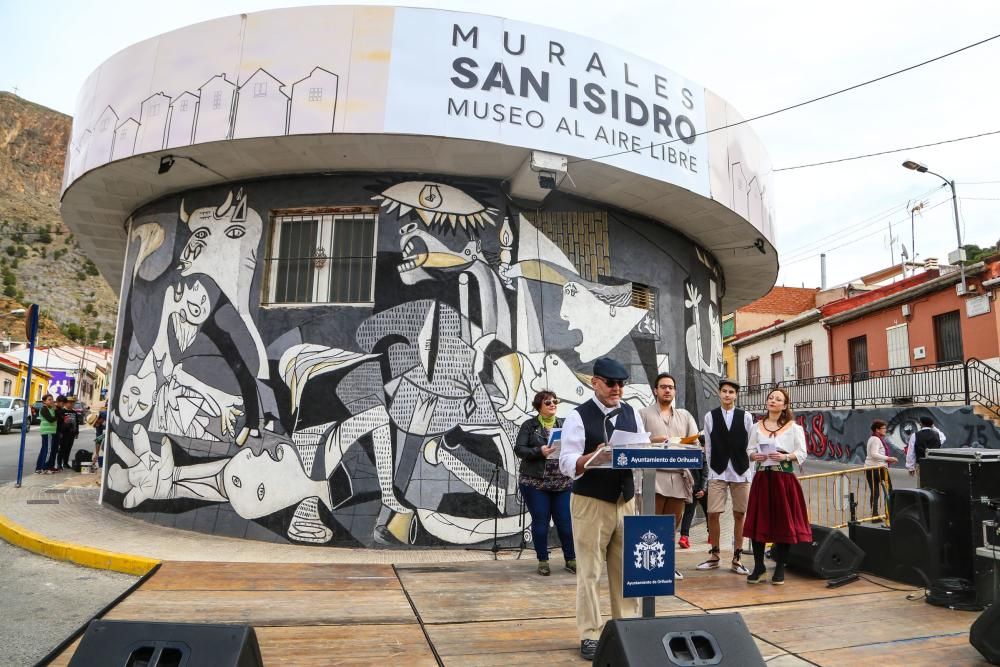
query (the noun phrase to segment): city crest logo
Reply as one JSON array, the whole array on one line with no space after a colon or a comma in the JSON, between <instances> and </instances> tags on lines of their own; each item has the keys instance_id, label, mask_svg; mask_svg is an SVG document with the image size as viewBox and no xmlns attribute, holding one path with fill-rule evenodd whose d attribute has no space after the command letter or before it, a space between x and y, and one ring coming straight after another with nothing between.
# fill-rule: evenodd
<instances>
[{"instance_id":1,"label":"city crest logo","mask_svg":"<svg viewBox=\"0 0 1000 667\"><path fill-rule=\"evenodd\" d=\"M620 452L617 458L617 465L622 467L627 466L628 462L628 457L624 452Z\"/></svg>"},{"instance_id":2,"label":"city crest logo","mask_svg":"<svg viewBox=\"0 0 1000 667\"><path fill-rule=\"evenodd\" d=\"M665 547L659 540L658 536L651 531L648 531L641 536L641 541L635 545L634 555L635 557L635 567L650 571L664 566L664 561Z\"/></svg>"}]
</instances>

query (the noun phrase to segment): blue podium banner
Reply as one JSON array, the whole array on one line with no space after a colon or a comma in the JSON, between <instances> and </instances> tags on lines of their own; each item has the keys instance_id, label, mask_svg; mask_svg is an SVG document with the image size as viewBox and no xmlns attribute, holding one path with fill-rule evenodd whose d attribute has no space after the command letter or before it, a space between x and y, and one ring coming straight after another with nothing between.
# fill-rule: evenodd
<instances>
[{"instance_id":1,"label":"blue podium banner","mask_svg":"<svg viewBox=\"0 0 1000 667\"><path fill-rule=\"evenodd\" d=\"M666 469L700 469L703 465L703 451L699 449L646 447L621 447L613 449L612 462L612 468L619 469L651 468Z\"/></svg>"},{"instance_id":2,"label":"blue podium banner","mask_svg":"<svg viewBox=\"0 0 1000 667\"><path fill-rule=\"evenodd\" d=\"M674 533L674 516L640 515L638 516L624 516L623 594L626 598L673 595L675 570L673 537Z\"/></svg>"}]
</instances>

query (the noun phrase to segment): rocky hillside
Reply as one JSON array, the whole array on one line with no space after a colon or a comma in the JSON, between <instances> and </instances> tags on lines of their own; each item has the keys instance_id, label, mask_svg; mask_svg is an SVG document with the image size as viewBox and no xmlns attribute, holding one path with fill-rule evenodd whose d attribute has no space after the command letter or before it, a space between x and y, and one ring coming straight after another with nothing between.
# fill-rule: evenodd
<instances>
[{"instance_id":1,"label":"rocky hillside","mask_svg":"<svg viewBox=\"0 0 1000 667\"><path fill-rule=\"evenodd\" d=\"M59 192L71 124L71 117L0 91L0 274L3 280L2 295L22 304L36 302L64 335L79 342L105 340L110 344L114 333L117 310L117 295L83 254L59 216ZM51 343L41 333L40 344Z\"/></svg>"}]
</instances>

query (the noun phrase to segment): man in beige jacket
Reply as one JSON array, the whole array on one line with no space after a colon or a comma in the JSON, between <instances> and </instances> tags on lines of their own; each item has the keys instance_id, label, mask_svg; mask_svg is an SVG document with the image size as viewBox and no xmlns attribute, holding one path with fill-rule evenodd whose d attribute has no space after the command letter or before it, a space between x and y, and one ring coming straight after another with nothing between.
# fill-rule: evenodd
<instances>
[{"instance_id":1,"label":"man in beige jacket","mask_svg":"<svg viewBox=\"0 0 1000 667\"><path fill-rule=\"evenodd\" d=\"M640 410L639 415L646 431L651 434L650 440L655 443L665 442L671 437L682 438L698 434L698 426L694 418L687 410L674 406L676 394L676 381L669 373L660 373L654 383L656 402ZM693 479L687 470L675 470L659 469L656 474L656 515L675 515L675 532L680 527L686 503L692 502ZM681 572L675 572L675 580L683 579Z\"/></svg>"}]
</instances>

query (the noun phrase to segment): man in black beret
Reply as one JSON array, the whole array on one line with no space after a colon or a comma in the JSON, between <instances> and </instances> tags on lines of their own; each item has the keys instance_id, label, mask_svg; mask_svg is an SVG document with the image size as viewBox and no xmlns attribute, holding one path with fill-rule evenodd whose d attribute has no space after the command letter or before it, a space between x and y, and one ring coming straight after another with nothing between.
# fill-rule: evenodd
<instances>
[{"instance_id":1,"label":"man in black beret","mask_svg":"<svg viewBox=\"0 0 1000 667\"><path fill-rule=\"evenodd\" d=\"M571 512L577 561L577 625L581 641L581 656L593 660L603 625L599 599L599 580L606 560L612 616L616 619L639 616L639 598L623 598L623 568L624 516L635 514L633 471L593 468L611 462L611 453L607 450L598 451L616 429L639 433L641 422L635 410L621 401L622 392L629 375L624 366L614 359L603 357L595 361L591 382L594 393L593 399L582 404L568 416L563 424L560 459L560 471L575 480L571 496Z\"/></svg>"}]
</instances>

